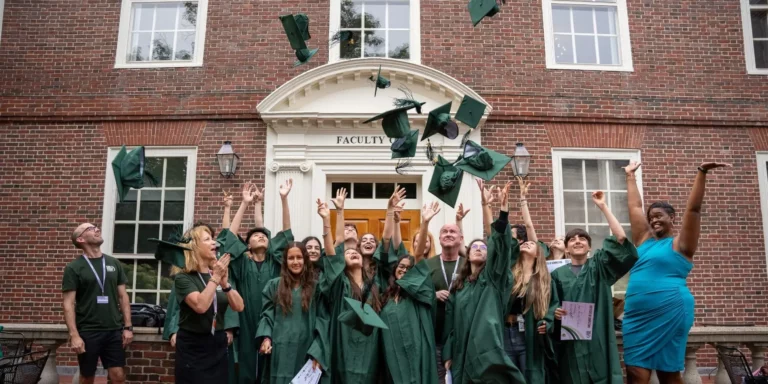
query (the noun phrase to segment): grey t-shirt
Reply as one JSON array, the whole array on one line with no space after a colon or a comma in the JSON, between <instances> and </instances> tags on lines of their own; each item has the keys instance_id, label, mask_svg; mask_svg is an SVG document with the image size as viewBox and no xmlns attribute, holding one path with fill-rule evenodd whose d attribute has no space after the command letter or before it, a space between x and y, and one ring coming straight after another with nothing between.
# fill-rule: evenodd
<instances>
[{"instance_id":1,"label":"grey t-shirt","mask_svg":"<svg viewBox=\"0 0 768 384\"><path fill-rule=\"evenodd\" d=\"M578 276L583 268L584 265L576 265L570 264L569 266L574 275Z\"/></svg>"}]
</instances>

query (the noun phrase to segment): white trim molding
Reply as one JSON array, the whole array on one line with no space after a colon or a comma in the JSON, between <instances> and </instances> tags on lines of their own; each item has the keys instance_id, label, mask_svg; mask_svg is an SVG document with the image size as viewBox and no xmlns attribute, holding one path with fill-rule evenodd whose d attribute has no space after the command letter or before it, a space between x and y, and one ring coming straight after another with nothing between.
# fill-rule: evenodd
<instances>
[{"instance_id":1,"label":"white trim molding","mask_svg":"<svg viewBox=\"0 0 768 384\"><path fill-rule=\"evenodd\" d=\"M768 152L757 152L756 154L760 199L763 225L764 239L766 247L766 267L768 273Z\"/></svg>"},{"instance_id":2,"label":"white trim molding","mask_svg":"<svg viewBox=\"0 0 768 384\"><path fill-rule=\"evenodd\" d=\"M4 8L4 4L5 0L0 0L0 47L2 43L2 30L3 20Z\"/></svg>"},{"instance_id":3,"label":"white trim molding","mask_svg":"<svg viewBox=\"0 0 768 384\"><path fill-rule=\"evenodd\" d=\"M755 56L753 33L751 15L751 10L757 10L768 11L768 5L754 5L750 4L750 0L741 0L742 25L744 41L744 51L747 74L764 75L768 74L768 68L757 68ZM761 38L761 40L768 40L768 38Z\"/></svg>"},{"instance_id":4,"label":"white trim molding","mask_svg":"<svg viewBox=\"0 0 768 384\"><path fill-rule=\"evenodd\" d=\"M131 68L135 69L146 68L198 67L203 66L206 31L208 0L194 0L198 6L196 19L194 49L193 59L188 61L175 61L171 60L163 61L136 62L128 61L127 56L129 49L128 45L131 41L133 18L133 14L132 9L134 4L149 3L183 3L186 1L180 0L122 0L121 10L114 68ZM150 48L152 43L150 40Z\"/></svg>"},{"instance_id":5,"label":"white trim molding","mask_svg":"<svg viewBox=\"0 0 768 384\"><path fill-rule=\"evenodd\" d=\"M546 68L551 69L580 70L614 71L633 72L633 64L627 5L627 0L542 0L542 6ZM554 5L572 6L579 7L616 7L616 27L618 50L619 65L595 64L557 63L556 54L554 25L552 9ZM593 23L597 24L597 18L593 15ZM598 36L597 30L594 34L585 34L591 36ZM612 33L610 36L616 37ZM573 19L570 24L573 25Z\"/></svg>"}]
</instances>

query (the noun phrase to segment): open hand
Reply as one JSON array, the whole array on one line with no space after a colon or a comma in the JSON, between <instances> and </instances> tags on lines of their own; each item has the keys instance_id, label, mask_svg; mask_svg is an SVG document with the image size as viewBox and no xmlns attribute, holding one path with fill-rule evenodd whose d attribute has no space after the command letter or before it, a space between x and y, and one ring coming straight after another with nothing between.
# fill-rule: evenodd
<instances>
[{"instance_id":1,"label":"open hand","mask_svg":"<svg viewBox=\"0 0 768 384\"><path fill-rule=\"evenodd\" d=\"M528 190L530 186L530 182L526 180L519 176L516 176L520 189L520 194L523 199L527 196Z\"/></svg>"},{"instance_id":2,"label":"open hand","mask_svg":"<svg viewBox=\"0 0 768 384\"><path fill-rule=\"evenodd\" d=\"M247 203L251 203L257 195L258 190L255 184L249 181L243 184L242 191L242 196L243 202Z\"/></svg>"},{"instance_id":3,"label":"open hand","mask_svg":"<svg viewBox=\"0 0 768 384\"><path fill-rule=\"evenodd\" d=\"M624 168L626 174L634 174L637 169L639 169L642 163L640 162L634 161L630 161L630 162L626 167L622 167Z\"/></svg>"},{"instance_id":4,"label":"open hand","mask_svg":"<svg viewBox=\"0 0 768 384\"><path fill-rule=\"evenodd\" d=\"M330 212L328 208L326 203L322 202L318 197L317 202L318 207L317 211L321 218L325 219L329 218L330 214Z\"/></svg>"},{"instance_id":5,"label":"open hand","mask_svg":"<svg viewBox=\"0 0 768 384\"><path fill-rule=\"evenodd\" d=\"M511 186L512 182L507 182L504 187L500 192L499 195L499 199L501 207L501 211L509 212L508 204L509 206L509 190Z\"/></svg>"},{"instance_id":6,"label":"open hand","mask_svg":"<svg viewBox=\"0 0 768 384\"><path fill-rule=\"evenodd\" d=\"M388 208L390 209L394 209L400 202L400 201L404 199L406 192L404 188L402 188L398 185L396 185L395 190L391 196L388 202Z\"/></svg>"},{"instance_id":7,"label":"open hand","mask_svg":"<svg viewBox=\"0 0 768 384\"><path fill-rule=\"evenodd\" d=\"M435 201L435 202L424 204L421 212L422 216L422 221L426 223L436 216L436 214L440 212L441 208L439 203Z\"/></svg>"},{"instance_id":8,"label":"open hand","mask_svg":"<svg viewBox=\"0 0 768 384\"><path fill-rule=\"evenodd\" d=\"M491 186L490 188L486 187L483 180L477 177L476 181L479 188L481 192L481 204L486 205L495 202L494 192L496 187Z\"/></svg>"},{"instance_id":9,"label":"open hand","mask_svg":"<svg viewBox=\"0 0 768 384\"><path fill-rule=\"evenodd\" d=\"M336 193L336 197L332 199L332 202L337 210L343 210L344 208L344 203L347 196L347 192L346 188L339 188Z\"/></svg>"},{"instance_id":10,"label":"open hand","mask_svg":"<svg viewBox=\"0 0 768 384\"><path fill-rule=\"evenodd\" d=\"M293 182L292 178L290 178L287 180L280 186L279 191L281 198L286 198L290 192L292 188L293 184Z\"/></svg>"},{"instance_id":11,"label":"open hand","mask_svg":"<svg viewBox=\"0 0 768 384\"><path fill-rule=\"evenodd\" d=\"M463 203L460 203L457 210L456 211L456 222L459 222L463 220L465 216L469 213L471 209L467 209L465 210L463 206Z\"/></svg>"},{"instance_id":12,"label":"open hand","mask_svg":"<svg viewBox=\"0 0 768 384\"><path fill-rule=\"evenodd\" d=\"M701 164L700 167L706 171L717 168L732 167L732 165L728 163L707 162Z\"/></svg>"},{"instance_id":13,"label":"open hand","mask_svg":"<svg viewBox=\"0 0 768 384\"><path fill-rule=\"evenodd\" d=\"M596 205L597 206L602 209L602 208L606 207L606 203L605 194L601 191L594 191L592 194L592 199L593 201Z\"/></svg>"}]
</instances>

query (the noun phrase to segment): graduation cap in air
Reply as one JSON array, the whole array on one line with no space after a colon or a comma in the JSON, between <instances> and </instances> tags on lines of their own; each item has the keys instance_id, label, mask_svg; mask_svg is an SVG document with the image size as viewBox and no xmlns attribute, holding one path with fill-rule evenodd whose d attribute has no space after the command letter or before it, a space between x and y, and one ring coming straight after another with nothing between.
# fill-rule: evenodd
<instances>
[{"instance_id":1,"label":"graduation cap in air","mask_svg":"<svg viewBox=\"0 0 768 384\"><path fill-rule=\"evenodd\" d=\"M422 114L422 106L427 103L416 101L410 89L403 85L397 88L405 95L401 98L395 98L393 103L395 107L400 108L400 107L413 106L418 114Z\"/></svg>"},{"instance_id":2,"label":"graduation cap in air","mask_svg":"<svg viewBox=\"0 0 768 384\"><path fill-rule=\"evenodd\" d=\"M345 296L346 306L348 308L341 312L337 319L344 324L357 330L365 335L369 335L372 334L374 328L388 329L388 327L370 305Z\"/></svg>"},{"instance_id":3,"label":"graduation cap in air","mask_svg":"<svg viewBox=\"0 0 768 384\"><path fill-rule=\"evenodd\" d=\"M410 158L415 156L416 151L418 142L418 130L410 130L406 135L398 139L392 143L391 147L392 155L392 159L406 158Z\"/></svg>"},{"instance_id":4,"label":"graduation cap in air","mask_svg":"<svg viewBox=\"0 0 768 384\"><path fill-rule=\"evenodd\" d=\"M154 255L155 259L175 266L184 269L186 266L184 251L187 250L191 251L192 249L189 245L191 238L181 236L180 229L168 235L168 240L163 240L155 238L148 238L149 241L157 243L157 247Z\"/></svg>"},{"instance_id":5,"label":"graduation cap in air","mask_svg":"<svg viewBox=\"0 0 768 384\"><path fill-rule=\"evenodd\" d=\"M485 104L469 96L465 95L455 115L455 119L465 124L472 129L476 128L481 120L485 112L486 106Z\"/></svg>"},{"instance_id":6,"label":"graduation cap in air","mask_svg":"<svg viewBox=\"0 0 768 384\"><path fill-rule=\"evenodd\" d=\"M451 207L455 207L463 177L463 171L452 164L438 154L437 161L428 190L433 195Z\"/></svg>"},{"instance_id":7,"label":"graduation cap in air","mask_svg":"<svg viewBox=\"0 0 768 384\"><path fill-rule=\"evenodd\" d=\"M498 13L500 9L496 1L497 0L470 0L468 7L469 12L472 20L473 26L476 26L483 18L487 17L491 17Z\"/></svg>"},{"instance_id":8,"label":"graduation cap in air","mask_svg":"<svg viewBox=\"0 0 768 384\"><path fill-rule=\"evenodd\" d=\"M416 105L408 105L403 107L397 108L384 112L369 119L362 122L365 124L377 120L382 119L382 126L385 133L388 138L393 138L398 139L406 136L410 130L410 125L408 119L408 110L416 108ZM422 106L425 103L421 103Z\"/></svg>"},{"instance_id":9,"label":"graduation cap in air","mask_svg":"<svg viewBox=\"0 0 768 384\"><path fill-rule=\"evenodd\" d=\"M124 144L112 162L112 166L115 179L117 186L119 201L123 202L131 187L138 190L144 187L144 176L146 175L152 185L157 185L157 180L153 174L145 169L145 154L144 147L137 147L128 153Z\"/></svg>"},{"instance_id":10,"label":"graduation cap in air","mask_svg":"<svg viewBox=\"0 0 768 384\"><path fill-rule=\"evenodd\" d=\"M391 82L386 78L382 76L381 75L381 65L380 65L377 76L372 76L368 79L374 82L375 82L375 89L374 96L376 96L377 92L378 89L382 89L389 88L391 84Z\"/></svg>"},{"instance_id":11,"label":"graduation cap in air","mask_svg":"<svg viewBox=\"0 0 768 384\"><path fill-rule=\"evenodd\" d=\"M338 31L332 35L329 42L331 44L328 46L332 46L336 44L342 44L355 45L354 32L352 31Z\"/></svg>"},{"instance_id":12,"label":"graduation cap in air","mask_svg":"<svg viewBox=\"0 0 768 384\"><path fill-rule=\"evenodd\" d=\"M237 236L228 229L224 228L218 235L216 240L219 244L217 255L223 255L229 253L233 257L238 256L247 251L247 247L243 241Z\"/></svg>"},{"instance_id":13,"label":"graduation cap in air","mask_svg":"<svg viewBox=\"0 0 768 384\"><path fill-rule=\"evenodd\" d=\"M294 49L298 61L294 63L294 67L306 63L318 50L317 48L311 50L307 48L305 41L310 39L311 37L309 33L309 20L307 16L303 14L291 15L283 15L279 17L290 43L292 49Z\"/></svg>"},{"instance_id":14,"label":"graduation cap in air","mask_svg":"<svg viewBox=\"0 0 768 384\"><path fill-rule=\"evenodd\" d=\"M503 169L511 160L511 158L503 154L485 148L469 139L464 146L464 151L460 160L456 162L456 167L463 170L484 180L489 181Z\"/></svg>"},{"instance_id":15,"label":"graduation cap in air","mask_svg":"<svg viewBox=\"0 0 768 384\"><path fill-rule=\"evenodd\" d=\"M458 126L455 122L451 120L450 111L452 103L449 102L429 112L427 122L421 139L422 141L437 133L438 133L452 140L458 136Z\"/></svg>"}]
</instances>

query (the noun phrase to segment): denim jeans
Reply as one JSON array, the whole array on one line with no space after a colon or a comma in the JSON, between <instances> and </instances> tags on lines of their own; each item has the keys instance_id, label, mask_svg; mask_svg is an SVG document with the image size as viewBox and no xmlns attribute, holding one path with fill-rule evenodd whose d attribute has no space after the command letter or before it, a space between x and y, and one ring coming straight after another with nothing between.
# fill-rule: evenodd
<instances>
[{"instance_id":1,"label":"denim jeans","mask_svg":"<svg viewBox=\"0 0 768 384\"><path fill-rule=\"evenodd\" d=\"M504 328L504 348L507 355L521 372L521 373L525 374L526 353L525 342L525 333L518 330L518 326L516 324L512 327L508 326Z\"/></svg>"}]
</instances>

